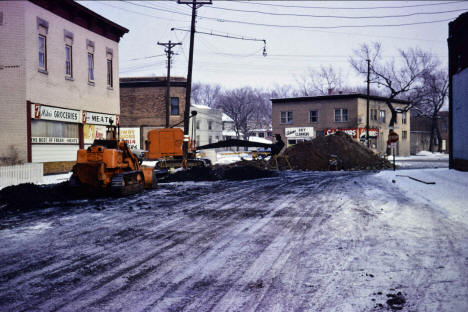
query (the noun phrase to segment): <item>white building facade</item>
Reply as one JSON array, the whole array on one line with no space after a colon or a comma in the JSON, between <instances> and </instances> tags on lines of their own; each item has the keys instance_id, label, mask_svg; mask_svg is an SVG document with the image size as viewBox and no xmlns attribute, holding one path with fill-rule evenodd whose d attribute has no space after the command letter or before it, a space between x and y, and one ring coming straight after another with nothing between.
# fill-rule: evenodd
<instances>
[{"instance_id":1,"label":"white building facade","mask_svg":"<svg viewBox=\"0 0 468 312\"><path fill-rule=\"evenodd\" d=\"M29 1L0 1L0 39L2 46L0 53L0 155L6 157L14 149L21 161L44 163L44 173L68 171L76 160L76 151L92 143L93 139L102 137L105 133L105 127L111 119L118 124L120 110L118 70L118 41L128 30L100 16L72 0L51 3L44 0L33 0Z\"/></svg>"}]
</instances>

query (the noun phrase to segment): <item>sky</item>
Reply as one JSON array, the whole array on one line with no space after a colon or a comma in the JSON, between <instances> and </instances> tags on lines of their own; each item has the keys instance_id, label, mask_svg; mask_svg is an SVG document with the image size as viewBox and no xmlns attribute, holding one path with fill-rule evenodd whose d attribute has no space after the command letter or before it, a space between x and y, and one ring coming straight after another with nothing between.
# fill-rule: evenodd
<instances>
[{"instance_id":1,"label":"sky","mask_svg":"<svg viewBox=\"0 0 468 312\"><path fill-rule=\"evenodd\" d=\"M254 87L271 90L286 85L297 86L298 82L309 70L331 65L343 73L346 86L365 86L365 77L357 76L349 64L349 59L362 43L381 42L385 60L400 59L398 50L418 47L441 59L442 66L447 66L448 50L447 45L448 23L468 10L468 2L462 1L221 1L213 0L211 4L198 8L196 30L207 34L199 33L195 34L194 51L193 82L218 84L226 88ZM121 77L167 76L165 49L156 42L181 42L183 45L176 46L171 69L171 76L187 77L190 33L191 8L185 4L178 4L176 0L162 1L78 1L83 5L129 30L120 41L119 73ZM257 40L242 40L223 36ZM265 47L267 56L262 56Z\"/></svg>"}]
</instances>

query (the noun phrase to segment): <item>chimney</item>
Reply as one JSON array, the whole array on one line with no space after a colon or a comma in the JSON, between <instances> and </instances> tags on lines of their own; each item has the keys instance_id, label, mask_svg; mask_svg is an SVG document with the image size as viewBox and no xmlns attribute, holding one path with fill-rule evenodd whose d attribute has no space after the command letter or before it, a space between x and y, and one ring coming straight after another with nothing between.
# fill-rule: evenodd
<instances>
[{"instance_id":1,"label":"chimney","mask_svg":"<svg viewBox=\"0 0 468 312\"><path fill-rule=\"evenodd\" d=\"M328 88L328 95L332 95L333 91L333 88Z\"/></svg>"}]
</instances>

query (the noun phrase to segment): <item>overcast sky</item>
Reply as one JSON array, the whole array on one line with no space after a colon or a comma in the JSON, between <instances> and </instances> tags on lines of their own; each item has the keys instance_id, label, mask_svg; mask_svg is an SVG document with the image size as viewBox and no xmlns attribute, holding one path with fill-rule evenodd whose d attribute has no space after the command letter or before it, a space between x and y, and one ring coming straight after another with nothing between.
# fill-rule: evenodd
<instances>
[{"instance_id":1,"label":"overcast sky","mask_svg":"<svg viewBox=\"0 0 468 312\"><path fill-rule=\"evenodd\" d=\"M468 11L468 2L460 1L221 1L213 0L212 5L206 5L198 9L197 31L248 38L266 40L266 58L262 54L264 45L262 41L241 40L196 33L193 74L193 82L216 83L228 88L248 86L267 88L288 84L295 85L299 76L307 74L308 68L318 68L322 65L332 65L343 72L349 85L365 84L363 78L357 78L349 65L349 58L361 43L377 41L382 42L385 58L398 57L398 49L418 47L434 54L447 64L447 45L448 23L464 12ZM182 42L181 46L176 47L171 71L174 76L187 76L187 70L190 32L170 28L190 30L191 7L172 1L79 1L84 6L130 30L120 41L120 77L166 76L166 59L163 48L156 42ZM424 24L396 26L389 25L424 23Z\"/></svg>"}]
</instances>

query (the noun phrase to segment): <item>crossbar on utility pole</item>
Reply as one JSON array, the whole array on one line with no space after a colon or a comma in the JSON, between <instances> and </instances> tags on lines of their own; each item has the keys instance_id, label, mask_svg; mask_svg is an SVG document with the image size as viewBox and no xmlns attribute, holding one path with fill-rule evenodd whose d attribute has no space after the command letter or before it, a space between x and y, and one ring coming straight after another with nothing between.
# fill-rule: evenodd
<instances>
[{"instance_id":1,"label":"crossbar on utility pole","mask_svg":"<svg viewBox=\"0 0 468 312\"><path fill-rule=\"evenodd\" d=\"M367 71L367 92L366 119L366 137L367 147L370 148L369 135L369 120L370 102L369 104L370 98L370 61L371 60L367 59L368 70Z\"/></svg>"},{"instance_id":2,"label":"crossbar on utility pole","mask_svg":"<svg viewBox=\"0 0 468 312\"><path fill-rule=\"evenodd\" d=\"M211 0L178 0L178 3L183 4L191 5L192 7L191 29L190 34L190 40L189 57L188 64L187 85L186 90L184 118L184 128L183 151L183 160L182 167L187 168L188 151L189 133L189 126L191 93L192 75L193 60L194 40L195 30L196 12L197 8L198 8L205 4L211 4Z\"/></svg>"},{"instance_id":3,"label":"crossbar on utility pole","mask_svg":"<svg viewBox=\"0 0 468 312\"><path fill-rule=\"evenodd\" d=\"M173 43L170 41L166 43L163 43L157 42L157 44L166 47L165 52L167 56L168 60L167 71L167 77L166 98L166 118L165 127L169 129L170 119L170 112L169 114L170 106L170 76L171 62L171 58L174 53L172 50L173 47L177 45L181 45L183 43Z\"/></svg>"}]
</instances>

